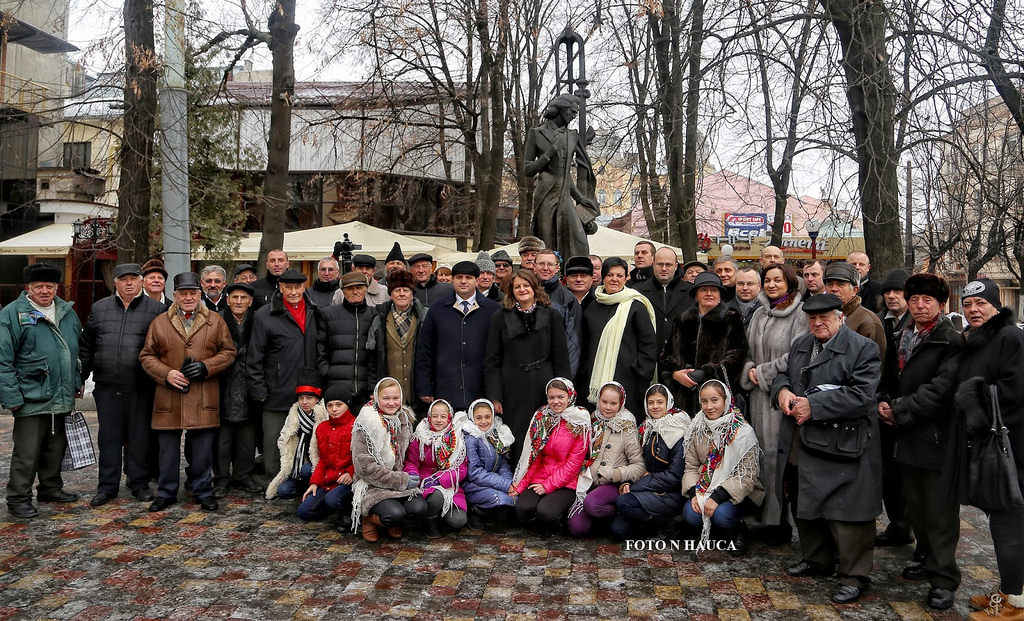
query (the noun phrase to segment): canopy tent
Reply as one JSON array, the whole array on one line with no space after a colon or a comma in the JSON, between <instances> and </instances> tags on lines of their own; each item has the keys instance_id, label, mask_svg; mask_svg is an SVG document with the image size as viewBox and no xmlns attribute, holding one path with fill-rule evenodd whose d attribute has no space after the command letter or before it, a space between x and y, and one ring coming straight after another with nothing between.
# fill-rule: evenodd
<instances>
[{"instance_id":1,"label":"canopy tent","mask_svg":"<svg viewBox=\"0 0 1024 621\"><path fill-rule=\"evenodd\" d=\"M605 227L599 226L597 233L588 237L591 253L599 256L603 259L615 256L628 260L633 258L635 245L641 241L652 241ZM505 250L517 263L519 258L519 242L496 248L490 253L500 250ZM681 255L682 249L657 242L652 242L656 248L668 247L675 251L677 255ZM562 257L563 262L569 257Z\"/></svg>"},{"instance_id":2,"label":"canopy tent","mask_svg":"<svg viewBox=\"0 0 1024 621\"><path fill-rule=\"evenodd\" d=\"M350 241L361 246L353 254L368 254L379 260L384 260L395 242L399 243L406 258L417 253L435 253L436 245L394 233L356 221L341 224L285 233L283 247L292 261L316 261L332 254L335 242L343 240L344 234L348 233ZM242 261L255 261L258 257L262 233L251 233L242 240L232 259ZM193 257L198 259L199 253L195 253Z\"/></svg>"},{"instance_id":3,"label":"canopy tent","mask_svg":"<svg viewBox=\"0 0 1024 621\"><path fill-rule=\"evenodd\" d=\"M0 255L29 255L37 257L64 257L68 255L72 244L73 228L71 223L63 223L59 224L51 224L15 237L0 243Z\"/></svg>"}]
</instances>

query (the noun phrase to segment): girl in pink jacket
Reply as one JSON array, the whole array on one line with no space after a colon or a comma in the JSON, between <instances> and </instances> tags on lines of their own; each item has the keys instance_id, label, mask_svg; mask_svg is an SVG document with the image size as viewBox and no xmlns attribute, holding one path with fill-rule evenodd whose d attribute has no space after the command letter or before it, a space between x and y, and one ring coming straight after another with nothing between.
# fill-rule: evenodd
<instances>
[{"instance_id":1,"label":"girl in pink jacket","mask_svg":"<svg viewBox=\"0 0 1024 621\"><path fill-rule=\"evenodd\" d=\"M421 493L409 499L406 503L407 513L423 517L427 537L440 537L439 520L443 520L453 530L460 530L467 522L467 504L461 484L466 478L468 469L465 441L461 430L453 426L453 408L446 400L436 400L430 406L427 417L420 421L407 451L404 472L420 477Z\"/></svg>"},{"instance_id":2,"label":"girl in pink jacket","mask_svg":"<svg viewBox=\"0 0 1024 621\"><path fill-rule=\"evenodd\" d=\"M540 532L551 533L566 516L569 510L577 501L577 495L585 496L589 484L578 485L581 469L590 444L591 427L590 414L583 408L575 406L576 394L573 384L567 379L559 377L552 380L546 386L547 404L536 411L532 419L509 494L517 497L516 508L517 517L522 524L536 524Z\"/></svg>"}]
</instances>

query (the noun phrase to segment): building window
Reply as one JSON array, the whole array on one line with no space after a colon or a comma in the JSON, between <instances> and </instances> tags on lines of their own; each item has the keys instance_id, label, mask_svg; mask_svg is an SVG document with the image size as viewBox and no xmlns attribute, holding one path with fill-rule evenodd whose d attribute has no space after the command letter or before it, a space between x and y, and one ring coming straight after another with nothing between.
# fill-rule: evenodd
<instances>
[{"instance_id":1,"label":"building window","mask_svg":"<svg viewBox=\"0 0 1024 621\"><path fill-rule=\"evenodd\" d=\"M613 202L617 205L621 203L622 197L622 191L621 189L617 189L615 190L614 191L614 198Z\"/></svg>"},{"instance_id":2,"label":"building window","mask_svg":"<svg viewBox=\"0 0 1024 621\"><path fill-rule=\"evenodd\" d=\"M597 198L600 205L605 205L607 201L607 194L606 190L602 189L597 191Z\"/></svg>"},{"instance_id":3,"label":"building window","mask_svg":"<svg viewBox=\"0 0 1024 621\"><path fill-rule=\"evenodd\" d=\"M72 169L87 168L91 168L91 143L87 142L74 142L72 143L64 143L63 160L63 167Z\"/></svg>"}]
</instances>

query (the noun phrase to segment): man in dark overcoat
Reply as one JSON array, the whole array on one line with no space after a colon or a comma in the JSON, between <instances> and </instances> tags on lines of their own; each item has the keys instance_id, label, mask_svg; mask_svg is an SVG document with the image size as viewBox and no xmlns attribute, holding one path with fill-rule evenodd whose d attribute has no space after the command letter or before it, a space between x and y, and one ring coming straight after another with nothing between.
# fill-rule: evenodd
<instances>
[{"instance_id":1,"label":"man in dark overcoat","mask_svg":"<svg viewBox=\"0 0 1024 621\"><path fill-rule=\"evenodd\" d=\"M904 577L911 579L927 578L932 586L926 603L933 609L944 610L952 606L961 579L955 556L959 535L959 507L956 496L941 476L948 447L951 410L948 406L952 399L959 366L958 354L961 343L959 335L942 312L949 295L949 287L944 278L923 272L906 278L903 292L909 304L910 324L903 329L894 345L897 355L887 363L885 374L895 376L895 383L887 387L891 394L879 399L879 416L884 428L892 430L892 459L902 486L900 490L909 524L918 540L916 559L921 559L903 570Z\"/></svg>"},{"instance_id":2,"label":"man in dark overcoat","mask_svg":"<svg viewBox=\"0 0 1024 621\"><path fill-rule=\"evenodd\" d=\"M837 568L840 583L831 600L840 604L858 600L868 588L873 554L876 516L881 513L881 461L877 419L876 392L880 374L879 346L854 332L843 323L842 300L831 294L811 297L805 304L810 333L795 340L789 354L788 369L778 374L772 385L772 396L784 414L779 439L780 452L777 490L789 489L801 546L802 560L786 569L791 576L830 575Z\"/></svg>"}]
</instances>

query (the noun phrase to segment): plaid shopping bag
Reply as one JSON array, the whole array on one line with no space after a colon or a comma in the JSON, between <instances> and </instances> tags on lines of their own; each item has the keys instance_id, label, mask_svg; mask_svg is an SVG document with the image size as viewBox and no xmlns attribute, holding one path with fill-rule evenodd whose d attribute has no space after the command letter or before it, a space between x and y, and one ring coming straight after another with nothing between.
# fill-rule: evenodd
<instances>
[{"instance_id":1,"label":"plaid shopping bag","mask_svg":"<svg viewBox=\"0 0 1024 621\"><path fill-rule=\"evenodd\" d=\"M96 463L97 460L88 426L82 412L78 411L65 415L66 451L62 462L61 471L67 471L79 469Z\"/></svg>"}]
</instances>

